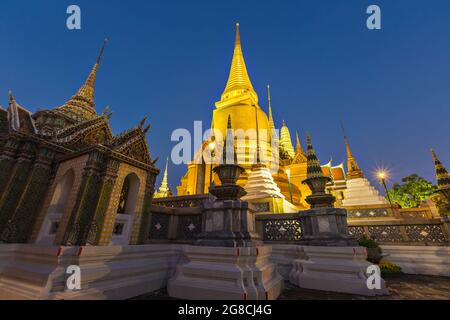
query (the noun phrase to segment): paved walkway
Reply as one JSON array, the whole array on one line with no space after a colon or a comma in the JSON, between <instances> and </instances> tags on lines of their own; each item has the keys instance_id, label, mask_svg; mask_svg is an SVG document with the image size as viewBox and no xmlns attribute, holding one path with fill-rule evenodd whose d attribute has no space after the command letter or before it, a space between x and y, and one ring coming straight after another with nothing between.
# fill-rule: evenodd
<instances>
[{"instance_id":1,"label":"paved walkway","mask_svg":"<svg viewBox=\"0 0 450 320\"><path fill-rule=\"evenodd\" d=\"M420 276L418 275L400 275L402 276L390 277L385 279L390 292L390 296L373 297L369 297L337 293L312 290L305 289L301 289L287 282L285 284L285 289L279 299L282 300L413 300L450 300L450 278L446 277ZM162 289L133 299L134 300L160 300L171 299L167 294L166 290Z\"/></svg>"},{"instance_id":2,"label":"paved walkway","mask_svg":"<svg viewBox=\"0 0 450 320\"><path fill-rule=\"evenodd\" d=\"M403 275L401 276L391 277L385 278L386 284L390 292L389 296L370 297L312 290L298 288L287 282L285 285L285 289L279 299L282 300L368 300L450 300L450 278L446 277L421 276L417 275Z\"/></svg>"}]
</instances>

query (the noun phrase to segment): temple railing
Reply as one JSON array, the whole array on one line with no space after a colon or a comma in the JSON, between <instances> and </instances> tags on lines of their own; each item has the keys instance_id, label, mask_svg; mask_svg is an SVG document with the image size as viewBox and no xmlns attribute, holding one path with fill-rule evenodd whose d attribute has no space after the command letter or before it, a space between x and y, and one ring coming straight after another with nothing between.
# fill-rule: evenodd
<instances>
[{"instance_id":1,"label":"temple railing","mask_svg":"<svg viewBox=\"0 0 450 320\"><path fill-rule=\"evenodd\" d=\"M301 240L302 234L300 221L298 213L293 213L289 214L256 214L256 231L262 238L264 242L269 243L290 243L295 242Z\"/></svg>"},{"instance_id":2,"label":"temple railing","mask_svg":"<svg viewBox=\"0 0 450 320\"><path fill-rule=\"evenodd\" d=\"M155 206L174 208L198 207L202 205L203 201L209 198L209 195L189 195L187 196L181 196L173 197L159 198L153 199L152 204Z\"/></svg>"},{"instance_id":3,"label":"temple railing","mask_svg":"<svg viewBox=\"0 0 450 320\"><path fill-rule=\"evenodd\" d=\"M349 233L359 239L364 235L376 241L382 245L432 245L445 246L450 244L450 221L448 218L432 219L416 219L406 220L349 220L348 225ZM301 240L301 234L302 234L300 222L301 213L299 214L258 214L256 218L256 229L266 243L295 243Z\"/></svg>"},{"instance_id":4,"label":"temple railing","mask_svg":"<svg viewBox=\"0 0 450 320\"><path fill-rule=\"evenodd\" d=\"M431 211L427 208L406 208L402 209L397 209L398 215L400 218L407 219L415 219L419 218L426 219L432 219L434 218Z\"/></svg>"},{"instance_id":5,"label":"temple railing","mask_svg":"<svg viewBox=\"0 0 450 320\"><path fill-rule=\"evenodd\" d=\"M450 244L450 236L449 231L450 224L448 219L415 219L392 221L349 221L349 233L353 235L357 238L360 238L364 235L375 240L380 244L387 245L430 245L434 246L439 245L445 246Z\"/></svg>"},{"instance_id":6,"label":"temple railing","mask_svg":"<svg viewBox=\"0 0 450 320\"><path fill-rule=\"evenodd\" d=\"M408 209L401 209L382 206L374 206L359 208L347 208L349 233L360 239L364 235L383 245L437 245L441 246L450 245L450 219L432 217L430 210L426 208ZM202 220L203 202L208 199L208 195L189 196L155 199L151 209L147 243L163 242L186 243L192 243L196 235L202 231ZM301 240L302 234L300 221L301 213L275 214L257 213L255 227L265 243L297 243Z\"/></svg>"},{"instance_id":7,"label":"temple railing","mask_svg":"<svg viewBox=\"0 0 450 320\"><path fill-rule=\"evenodd\" d=\"M402 208L392 207L385 205L372 205L370 206L346 207L348 215L348 219L374 219L378 220L381 219L433 219L438 217L433 216L431 209L426 207L416 208Z\"/></svg>"},{"instance_id":8,"label":"temple railing","mask_svg":"<svg viewBox=\"0 0 450 320\"><path fill-rule=\"evenodd\" d=\"M147 233L147 243L162 242L187 243L192 243L198 233L200 233L202 226L202 206L192 207L177 207L179 208L152 205L148 232Z\"/></svg>"}]
</instances>

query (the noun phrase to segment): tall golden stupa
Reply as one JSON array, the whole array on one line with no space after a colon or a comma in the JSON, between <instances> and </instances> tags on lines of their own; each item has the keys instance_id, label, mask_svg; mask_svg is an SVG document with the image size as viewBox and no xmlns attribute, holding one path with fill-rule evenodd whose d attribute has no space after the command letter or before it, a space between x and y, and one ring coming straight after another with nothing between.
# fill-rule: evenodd
<instances>
[{"instance_id":1,"label":"tall golden stupa","mask_svg":"<svg viewBox=\"0 0 450 320\"><path fill-rule=\"evenodd\" d=\"M255 132L258 127L258 135L249 135L244 139L238 140L236 144L236 152L239 165L243 166L246 170L238 180L238 184L245 188L256 158L256 150L259 150L261 160L271 171L273 179L287 202L294 204L299 209L308 207L304 197L310 194L309 188L301 182L306 179L306 156L297 133L296 149L294 149L288 127L283 120L280 136L275 129L270 94L270 87L268 86L268 116L259 104L258 96L252 84L246 68L240 37L239 24L236 24L236 37L233 57L227 83L219 101L215 103L215 108L213 112L211 127L216 134L220 133L224 137L226 133L228 117L231 116L233 130L238 136L240 132ZM215 137L213 133L211 140L203 142L202 149L197 151L193 161L188 166L187 173L182 177L181 182L177 189L179 196L186 195L203 194L208 193L211 180L216 185L221 183L214 173L211 179L212 167L216 165L215 161L205 160L202 156Z\"/></svg>"}]
</instances>

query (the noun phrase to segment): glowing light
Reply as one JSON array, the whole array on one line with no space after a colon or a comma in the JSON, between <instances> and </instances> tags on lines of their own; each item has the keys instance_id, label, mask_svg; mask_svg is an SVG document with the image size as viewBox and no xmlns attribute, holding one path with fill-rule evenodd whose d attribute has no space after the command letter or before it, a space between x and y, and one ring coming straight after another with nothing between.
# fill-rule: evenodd
<instances>
[{"instance_id":1,"label":"glowing light","mask_svg":"<svg viewBox=\"0 0 450 320\"><path fill-rule=\"evenodd\" d=\"M216 143L214 142L210 142L212 143L209 143L208 148L211 150L209 151L214 151L216 147Z\"/></svg>"},{"instance_id":2,"label":"glowing light","mask_svg":"<svg viewBox=\"0 0 450 320\"><path fill-rule=\"evenodd\" d=\"M376 178L376 180L380 181L381 184L382 182L383 181L389 181L392 176L390 168L389 168L386 166L377 166L372 172L372 176Z\"/></svg>"},{"instance_id":3,"label":"glowing light","mask_svg":"<svg viewBox=\"0 0 450 320\"><path fill-rule=\"evenodd\" d=\"M387 176L386 172L382 171L379 171L377 174L380 179L384 180Z\"/></svg>"},{"instance_id":4,"label":"glowing light","mask_svg":"<svg viewBox=\"0 0 450 320\"><path fill-rule=\"evenodd\" d=\"M286 169L286 173L289 178L290 178L291 172L291 170L290 169Z\"/></svg>"}]
</instances>

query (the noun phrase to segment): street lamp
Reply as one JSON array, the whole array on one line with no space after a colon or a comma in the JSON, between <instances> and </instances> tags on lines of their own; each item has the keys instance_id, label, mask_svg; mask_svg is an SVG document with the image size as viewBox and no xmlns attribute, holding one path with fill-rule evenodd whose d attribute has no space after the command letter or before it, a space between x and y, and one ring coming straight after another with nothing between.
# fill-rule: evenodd
<instances>
[{"instance_id":1,"label":"street lamp","mask_svg":"<svg viewBox=\"0 0 450 320\"><path fill-rule=\"evenodd\" d=\"M385 190L386 194L386 195L391 206L392 208L392 202L389 195L385 180L386 180L387 176L387 173L384 171L379 171L378 174L377 174Z\"/></svg>"},{"instance_id":2,"label":"street lamp","mask_svg":"<svg viewBox=\"0 0 450 320\"><path fill-rule=\"evenodd\" d=\"M214 140L212 140L208 145L208 149L209 149L211 153L210 162L210 181L209 186L211 187L213 179L213 160L215 156L215 152L216 144Z\"/></svg>"},{"instance_id":3,"label":"street lamp","mask_svg":"<svg viewBox=\"0 0 450 320\"><path fill-rule=\"evenodd\" d=\"M291 182L291 170L289 169L287 169L286 172L288 178L288 182L290 194L290 200L293 205L293 194Z\"/></svg>"}]
</instances>

